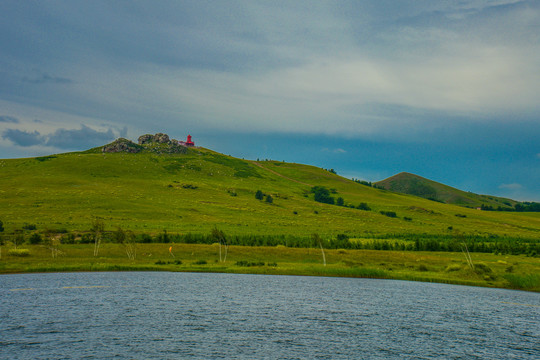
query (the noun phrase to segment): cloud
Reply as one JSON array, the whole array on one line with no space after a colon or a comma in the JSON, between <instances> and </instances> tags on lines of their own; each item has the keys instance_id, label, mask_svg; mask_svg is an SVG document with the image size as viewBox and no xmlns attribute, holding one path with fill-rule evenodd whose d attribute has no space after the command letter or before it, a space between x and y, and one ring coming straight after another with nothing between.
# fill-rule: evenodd
<instances>
[{"instance_id":1,"label":"cloud","mask_svg":"<svg viewBox=\"0 0 540 360\"><path fill-rule=\"evenodd\" d=\"M509 184L502 184L498 187L501 189L516 190L520 190L524 188L523 185L522 185L518 183L513 183Z\"/></svg>"},{"instance_id":2,"label":"cloud","mask_svg":"<svg viewBox=\"0 0 540 360\"><path fill-rule=\"evenodd\" d=\"M61 149L76 150L82 150L97 146L103 145L115 139L115 134L111 128L102 131L93 129L83 124L80 129L67 129L61 128L50 134L43 135L36 131L31 132L15 129L9 129L5 130L2 136L3 138L11 141L17 145L24 147L39 145ZM127 128L123 128L119 133L124 134L127 132Z\"/></svg>"},{"instance_id":3,"label":"cloud","mask_svg":"<svg viewBox=\"0 0 540 360\"><path fill-rule=\"evenodd\" d=\"M3 138L10 140L14 143L20 146L25 147L43 144L44 139L38 131L30 132L14 129L6 129L3 134Z\"/></svg>"},{"instance_id":4,"label":"cloud","mask_svg":"<svg viewBox=\"0 0 540 360\"><path fill-rule=\"evenodd\" d=\"M69 84L74 82L70 79L62 77L51 76L45 73L41 75L33 78L23 77L23 82L25 82L35 84L47 84L45 83L54 84Z\"/></svg>"},{"instance_id":5,"label":"cloud","mask_svg":"<svg viewBox=\"0 0 540 360\"><path fill-rule=\"evenodd\" d=\"M63 149L82 149L95 146L102 145L110 141L114 140L115 136L111 128L105 131L101 131L95 130L85 125L81 125L81 129L76 129L70 130L61 128L57 130L52 134L49 135L45 145Z\"/></svg>"},{"instance_id":6,"label":"cloud","mask_svg":"<svg viewBox=\"0 0 540 360\"><path fill-rule=\"evenodd\" d=\"M0 116L0 122L9 123L19 123L19 120L17 118L10 116Z\"/></svg>"}]
</instances>

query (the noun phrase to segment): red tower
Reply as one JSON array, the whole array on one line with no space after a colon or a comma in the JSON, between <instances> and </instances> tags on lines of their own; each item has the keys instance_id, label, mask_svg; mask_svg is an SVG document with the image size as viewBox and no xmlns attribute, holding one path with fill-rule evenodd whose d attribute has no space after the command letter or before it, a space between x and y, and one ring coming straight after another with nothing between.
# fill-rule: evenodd
<instances>
[{"instance_id":1,"label":"red tower","mask_svg":"<svg viewBox=\"0 0 540 360\"><path fill-rule=\"evenodd\" d=\"M191 135L188 135L187 137L186 146L193 146L195 145L193 141L192 142L192 138Z\"/></svg>"}]
</instances>

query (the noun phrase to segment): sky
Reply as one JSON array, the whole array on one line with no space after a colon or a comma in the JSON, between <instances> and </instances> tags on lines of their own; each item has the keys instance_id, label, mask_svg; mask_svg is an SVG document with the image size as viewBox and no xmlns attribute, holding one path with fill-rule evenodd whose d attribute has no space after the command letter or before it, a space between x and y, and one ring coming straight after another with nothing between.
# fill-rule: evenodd
<instances>
[{"instance_id":1,"label":"sky","mask_svg":"<svg viewBox=\"0 0 540 360\"><path fill-rule=\"evenodd\" d=\"M141 134L162 132L182 141L189 133L197 145L244 159L267 159L308 164L336 171L341 176L376 182L403 171L413 173L463 190L527 201L540 201L540 1L481 0L445 1L420 0L408 1L255 1L195 1L1 0L0 5L0 158L29 157L87 149L105 144L121 136L136 141Z\"/></svg>"}]
</instances>

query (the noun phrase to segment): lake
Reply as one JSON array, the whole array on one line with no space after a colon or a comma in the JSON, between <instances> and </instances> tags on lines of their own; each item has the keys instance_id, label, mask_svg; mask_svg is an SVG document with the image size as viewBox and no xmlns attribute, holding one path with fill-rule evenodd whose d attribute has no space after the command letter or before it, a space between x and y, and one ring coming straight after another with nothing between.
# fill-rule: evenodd
<instances>
[{"instance_id":1,"label":"lake","mask_svg":"<svg viewBox=\"0 0 540 360\"><path fill-rule=\"evenodd\" d=\"M183 359L187 358L236 359L408 359L462 358L471 359L540 359L540 294L518 291L390 280L290 276L149 272L113 272L109 273L63 273L0 275L0 359Z\"/></svg>"}]
</instances>

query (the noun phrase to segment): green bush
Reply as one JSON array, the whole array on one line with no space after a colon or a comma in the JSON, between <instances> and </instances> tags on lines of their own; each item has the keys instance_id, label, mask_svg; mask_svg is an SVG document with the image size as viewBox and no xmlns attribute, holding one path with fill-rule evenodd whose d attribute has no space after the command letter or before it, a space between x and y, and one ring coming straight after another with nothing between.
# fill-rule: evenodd
<instances>
[{"instance_id":1,"label":"green bush","mask_svg":"<svg viewBox=\"0 0 540 360\"><path fill-rule=\"evenodd\" d=\"M89 244L94 242L94 240L91 233L86 233L82 235L80 241L81 244Z\"/></svg>"},{"instance_id":2,"label":"green bush","mask_svg":"<svg viewBox=\"0 0 540 360\"><path fill-rule=\"evenodd\" d=\"M366 211L370 211L372 209L367 205L368 204L363 202L361 203L357 206L357 209Z\"/></svg>"},{"instance_id":3,"label":"green bush","mask_svg":"<svg viewBox=\"0 0 540 360\"><path fill-rule=\"evenodd\" d=\"M263 266L266 264L263 262L250 262L243 260L239 261L238 261L234 264L237 266L248 267L259 266ZM277 264L276 265L277 267Z\"/></svg>"},{"instance_id":4,"label":"green bush","mask_svg":"<svg viewBox=\"0 0 540 360\"><path fill-rule=\"evenodd\" d=\"M395 212L391 211L380 211L381 214L386 216L389 217L393 218L397 217L397 214Z\"/></svg>"},{"instance_id":5,"label":"green bush","mask_svg":"<svg viewBox=\"0 0 540 360\"><path fill-rule=\"evenodd\" d=\"M61 237L61 243L64 244L75 244L75 235L72 233L68 233L68 234Z\"/></svg>"},{"instance_id":6,"label":"green bush","mask_svg":"<svg viewBox=\"0 0 540 360\"><path fill-rule=\"evenodd\" d=\"M504 277L510 284L512 288L517 289L532 289L540 287L540 275L538 274L519 275L513 274L505 274Z\"/></svg>"},{"instance_id":7,"label":"green bush","mask_svg":"<svg viewBox=\"0 0 540 360\"><path fill-rule=\"evenodd\" d=\"M330 195L330 190L322 186L315 186L311 188L311 192L314 193L314 200L318 202L334 205L335 201L335 199L331 196Z\"/></svg>"},{"instance_id":8,"label":"green bush","mask_svg":"<svg viewBox=\"0 0 540 360\"><path fill-rule=\"evenodd\" d=\"M11 249L8 251L8 255L12 256L25 257L29 256L30 254L29 250L27 249Z\"/></svg>"},{"instance_id":9,"label":"green bush","mask_svg":"<svg viewBox=\"0 0 540 360\"><path fill-rule=\"evenodd\" d=\"M136 241L142 243L151 243L152 241L152 237L148 234L145 233L138 235Z\"/></svg>"},{"instance_id":10,"label":"green bush","mask_svg":"<svg viewBox=\"0 0 540 360\"><path fill-rule=\"evenodd\" d=\"M477 263L475 264L474 265L474 269L477 274L490 274L492 273L492 269L490 267L483 263Z\"/></svg>"},{"instance_id":11,"label":"green bush","mask_svg":"<svg viewBox=\"0 0 540 360\"><path fill-rule=\"evenodd\" d=\"M429 271L428 267L426 265L422 264L421 263L418 267L418 271L420 271L424 272Z\"/></svg>"},{"instance_id":12,"label":"green bush","mask_svg":"<svg viewBox=\"0 0 540 360\"><path fill-rule=\"evenodd\" d=\"M452 264L448 266L447 266L445 270L446 272L459 271L462 269L462 266L458 264Z\"/></svg>"},{"instance_id":13,"label":"green bush","mask_svg":"<svg viewBox=\"0 0 540 360\"><path fill-rule=\"evenodd\" d=\"M36 233L34 233L28 238L29 243L33 245L38 244L42 242L42 238L40 234Z\"/></svg>"}]
</instances>

